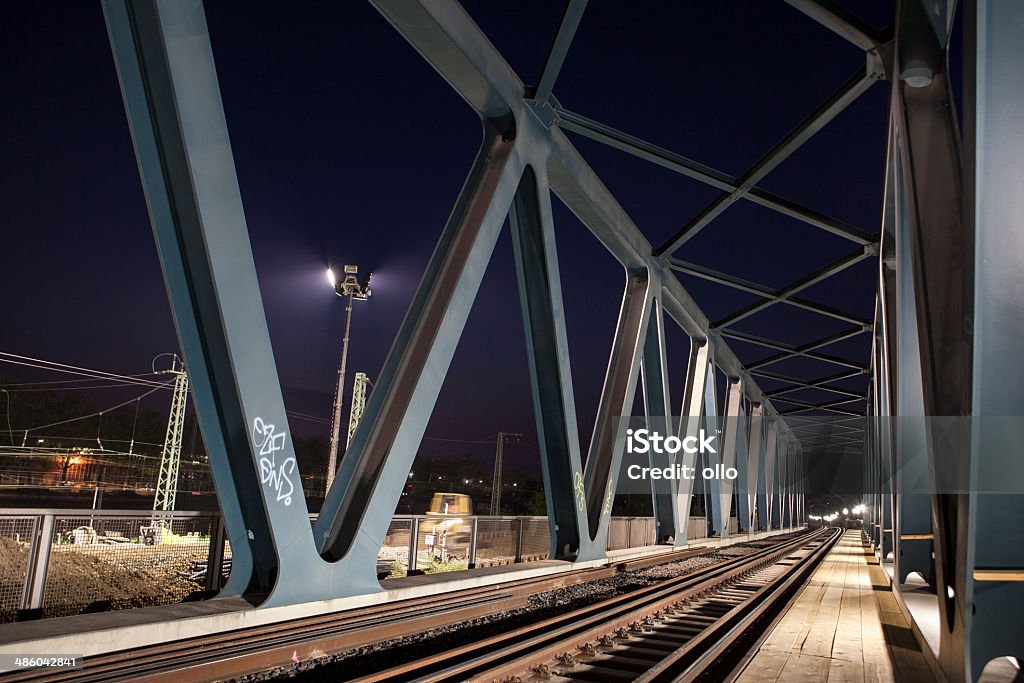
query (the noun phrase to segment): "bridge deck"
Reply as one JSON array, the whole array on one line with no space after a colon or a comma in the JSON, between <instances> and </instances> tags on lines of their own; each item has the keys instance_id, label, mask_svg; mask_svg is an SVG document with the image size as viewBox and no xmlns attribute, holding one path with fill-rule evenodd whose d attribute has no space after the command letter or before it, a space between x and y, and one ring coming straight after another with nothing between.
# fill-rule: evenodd
<instances>
[{"instance_id":1,"label":"bridge deck","mask_svg":"<svg viewBox=\"0 0 1024 683\"><path fill-rule=\"evenodd\" d=\"M787 613L779 622L739 678L744 683L783 681L787 683L854 681L930 681L933 676L893 595L888 581L865 545L861 530L848 530L819 567Z\"/></svg>"}]
</instances>

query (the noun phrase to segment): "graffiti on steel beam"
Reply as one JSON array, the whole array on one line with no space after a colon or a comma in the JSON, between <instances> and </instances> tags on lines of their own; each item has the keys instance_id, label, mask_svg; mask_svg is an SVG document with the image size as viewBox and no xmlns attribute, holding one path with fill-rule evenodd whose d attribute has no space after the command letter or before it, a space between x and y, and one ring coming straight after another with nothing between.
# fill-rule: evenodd
<instances>
[{"instance_id":1,"label":"graffiti on steel beam","mask_svg":"<svg viewBox=\"0 0 1024 683\"><path fill-rule=\"evenodd\" d=\"M582 475L578 470L574 474L574 488L578 509L581 513L585 508L585 492L584 483Z\"/></svg>"},{"instance_id":2,"label":"graffiti on steel beam","mask_svg":"<svg viewBox=\"0 0 1024 683\"><path fill-rule=\"evenodd\" d=\"M283 432L276 432L275 425L266 423L261 417L255 417L253 424L252 438L254 446L257 450L260 457L259 466L261 482L276 492L276 501L283 501L286 506L291 505L294 485L290 476L296 471L297 465L294 456L288 457L278 466L276 462L276 453L284 449L287 433Z\"/></svg>"}]
</instances>

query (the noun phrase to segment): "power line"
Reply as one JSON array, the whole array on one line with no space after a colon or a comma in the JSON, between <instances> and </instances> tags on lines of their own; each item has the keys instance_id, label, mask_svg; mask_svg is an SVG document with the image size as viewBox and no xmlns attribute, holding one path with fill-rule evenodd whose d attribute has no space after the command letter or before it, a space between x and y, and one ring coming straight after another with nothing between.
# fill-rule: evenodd
<instances>
[{"instance_id":1,"label":"power line","mask_svg":"<svg viewBox=\"0 0 1024 683\"><path fill-rule=\"evenodd\" d=\"M12 364L41 369L49 371L82 376L94 379L118 380L143 385L156 386L161 383L155 381L77 366L24 356L0 351L0 361Z\"/></svg>"},{"instance_id":2,"label":"power line","mask_svg":"<svg viewBox=\"0 0 1024 683\"><path fill-rule=\"evenodd\" d=\"M138 396L108 408L85 415L47 424L25 429L9 430L9 433L14 431L27 433L37 431L40 429L61 425L102 415L102 413L112 411L146 397L161 389L166 388L172 382L168 381L163 384L158 385L154 388Z\"/></svg>"}]
</instances>

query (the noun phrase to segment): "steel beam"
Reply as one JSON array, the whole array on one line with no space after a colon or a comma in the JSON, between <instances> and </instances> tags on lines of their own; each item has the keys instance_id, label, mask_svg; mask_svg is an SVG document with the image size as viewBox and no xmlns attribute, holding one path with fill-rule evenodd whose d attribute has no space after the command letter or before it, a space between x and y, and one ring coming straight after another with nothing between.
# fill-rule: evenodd
<instances>
[{"instance_id":1,"label":"steel beam","mask_svg":"<svg viewBox=\"0 0 1024 683\"><path fill-rule=\"evenodd\" d=\"M543 70L533 97L536 103L542 106L546 105L563 64L587 5L588 0L568 0L565 6L556 35L549 50Z\"/></svg>"},{"instance_id":2,"label":"steel beam","mask_svg":"<svg viewBox=\"0 0 1024 683\"><path fill-rule=\"evenodd\" d=\"M164 278L233 554L233 571L223 593L258 600L270 592L288 593L293 587L277 580L281 575L303 577L305 556L315 556L304 498L269 337L236 176L203 7L200 0L104 0L103 8Z\"/></svg>"},{"instance_id":3,"label":"steel beam","mask_svg":"<svg viewBox=\"0 0 1024 683\"><path fill-rule=\"evenodd\" d=\"M755 369L797 356L811 357L817 360L830 360L830 357L812 354L808 355L811 351L870 332L870 330L863 327L855 327L837 333L813 342L792 348L786 352L757 361L748 365L748 370Z\"/></svg>"},{"instance_id":4,"label":"steel beam","mask_svg":"<svg viewBox=\"0 0 1024 683\"><path fill-rule=\"evenodd\" d=\"M1019 455L1024 436L1020 415L1024 415L1024 388L1019 371L1024 353L1024 271L1021 266L1024 249L1024 199L1020 190L1024 180L1020 161L1024 156L1024 94L1020 86L1020 74L1024 72L1024 49L1020 40L1024 19L1024 4L983 0L965 4L964 129L968 221L973 225L974 268L971 327L974 347L972 362L971 413L976 416L971 445L969 508L957 555L962 564L963 610L966 632L964 674L978 679L983 666L996 656L1012 655L1024 660L1024 637L1015 616L1024 613L1024 582L1018 580L1024 569L1024 544L1008 541L1008 532L1019 540L1020 520L1024 519L1024 463ZM1003 482L1007 493L994 493L992 482Z\"/></svg>"},{"instance_id":5,"label":"steel beam","mask_svg":"<svg viewBox=\"0 0 1024 683\"><path fill-rule=\"evenodd\" d=\"M882 39L874 28L841 5L833 0L785 0L788 4L848 41L865 51L877 49L881 45Z\"/></svg>"},{"instance_id":6,"label":"steel beam","mask_svg":"<svg viewBox=\"0 0 1024 683\"><path fill-rule=\"evenodd\" d=\"M896 41L896 72L905 77L894 84L891 93L891 117L898 154L897 207L898 223L906 225L906 245L897 235L897 257L903 247L909 252L914 313L916 317L924 416L970 415L972 341L970 327L973 272L973 241L969 224L965 221L964 186L960 132L957 127L955 102L946 70L946 21L937 33L932 10L936 5L916 0L897 2ZM966 667L965 632L971 608L965 601L968 589L963 580L963 529L969 516L969 496L936 492L931 497L935 582L939 606L940 631L948 636L940 643L939 664L949 680L963 680ZM944 435L931 432L937 421L930 420L927 435L928 468L934 482L938 474L953 481L967 481L970 463L963 458L941 458L938 446ZM911 313L897 307L897 321ZM902 401L897 386L896 405ZM900 367L905 360L897 355ZM899 500L894 503L899 514Z\"/></svg>"},{"instance_id":7,"label":"steel beam","mask_svg":"<svg viewBox=\"0 0 1024 683\"><path fill-rule=\"evenodd\" d=\"M634 399L644 343L653 308L658 304L653 294L660 288L657 275L645 270L627 270L625 287L617 325L584 473L587 514L591 541L603 543L611 513L622 450L617 447L617 418L630 413Z\"/></svg>"},{"instance_id":8,"label":"steel beam","mask_svg":"<svg viewBox=\"0 0 1024 683\"><path fill-rule=\"evenodd\" d=\"M819 283L873 256L878 252L869 245L833 262L777 291L770 299L752 304L729 315L714 324L715 328L723 328L728 327L777 303L791 299L794 295Z\"/></svg>"},{"instance_id":9,"label":"steel beam","mask_svg":"<svg viewBox=\"0 0 1024 683\"><path fill-rule=\"evenodd\" d=\"M709 205L696 217L656 251L656 255L670 255L738 200L808 140L851 104L876 81L881 77L881 72L875 69L859 69L831 96L799 124L745 173L740 180L740 185L734 190L723 194Z\"/></svg>"},{"instance_id":10,"label":"steel beam","mask_svg":"<svg viewBox=\"0 0 1024 683\"><path fill-rule=\"evenodd\" d=\"M704 395L709 376L713 374L710 343L691 341L691 345L678 430L678 437L682 439L689 435L696 434L703 424L704 412ZM685 547L688 543L687 535L694 480L690 479L676 482L676 518L682 534L676 538L675 547ZM683 451L678 455L681 465L687 468L694 468L696 463L696 454Z\"/></svg>"},{"instance_id":11,"label":"steel beam","mask_svg":"<svg viewBox=\"0 0 1024 683\"><path fill-rule=\"evenodd\" d=\"M568 559L576 556L588 531L581 497L558 493L576 490L576 482L582 483L582 468L565 321L550 197L544 168L527 167L510 212L510 220L525 334L545 493L549 515L551 546L549 558Z\"/></svg>"},{"instance_id":12,"label":"steel beam","mask_svg":"<svg viewBox=\"0 0 1024 683\"><path fill-rule=\"evenodd\" d=\"M660 304L655 300L647 330L641 365L641 374L646 424L649 429L663 435L672 434L671 424L672 414L670 404L667 362L663 316ZM674 543L681 532L685 537L686 531L677 524L673 497L676 492L671 479L651 479L653 510L656 530L655 543ZM663 468L671 466L671 456L666 453L658 454L651 449L649 456L651 468Z\"/></svg>"},{"instance_id":13,"label":"steel beam","mask_svg":"<svg viewBox=\"0 0 1024 683\"><path fill-rule=\"evenodd\" d=\"M725 191L733 192L740 188L742 181L705 165L575 112L566 109L560 105L556 105L557 124L562 128L576 133L667 169ZM871 237L854 227L756 187L752 187L743 195L744 199L845 239L864 245L869 244L873 241Z\"/></svg>"},{"instance_id":14,"label":"steel beam","mask_svg":"<svg viewBox=\"0 0 1024 683\"><path fill-rule=\"evenodd\" d=\"M807 310L826 316L853 323L863 327L867 325L868 321L828 306L790 296L783 298L779 297L785 290L775 290L765 286L692 263L672 258L668 260L669 267L673 270L698 277L772 300L770 304L781 303Z\"/></svg>"}]
</instances>

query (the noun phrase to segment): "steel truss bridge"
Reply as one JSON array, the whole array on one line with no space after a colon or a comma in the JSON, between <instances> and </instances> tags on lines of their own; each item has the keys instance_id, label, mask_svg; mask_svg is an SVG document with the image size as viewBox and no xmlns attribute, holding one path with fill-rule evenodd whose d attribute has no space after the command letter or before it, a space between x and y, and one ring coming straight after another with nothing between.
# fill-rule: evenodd
<instances>
[{"instance_id":1,"label":"steel truss bridge","mask_svg":"<svg viewBox=\"0 0 1024 683\"><path fill-rule=\"evenodd\" d=\"M910 438L891 427L890 417L1019 415L1023 412L1021 267L1024 257L1021 193L1024 129L1024 4L999 0L966 0L963 120L958 122L947 67L954 1L898 0L892 28L879 33L829 0L787 0L790 5L864 51L864 65L737 178L563 107L553 91L587 2L569 0L538 83L525 84L458 3L441 0L370 0L374 6L481 118L482 142L314 528L309 526L254 266L203 8L200 0L103 0L105 15L160 258L233 554L233 571L222 595L244 596L264 607L379 592L375 561L502 225L510 217L552 538L551 557L581 561L603 556L620 455L615 448L615 417L629 413L639 385L649 423L667 429L670 414L696 419L717 417L716 368L728 377L724 416L749 416L751 431L726 428L720 463L739 469L740 479L713 492L712 526L723 534L736 491L741 529L794 526L805 523L804 472L824 443L801 416L828 413L849 421L838 441L862 452L870 533L883 561L892 553L899 579L918 571L934 586L941 637L938 661L948 680L971 680L994 655L1024 655L1017 619L1024 611L1024 543L1008 541L1024 514L1023 496L982 494L969 483L1000 470L1021 472L1020 448L997 448L976 432L956 461L963 491L900 495L901 477L937 478L936 435L927 422ZM883 217L873 229L854 228L761 188L765 177L872 86L890 90L889 140ZM592 439L579 443L552 213L552 192L620 262L626 274L622 302ZM677 254L689 240L743 200L850 241L849 254L778 289L686 262ZM569 130L719 189L718 196L663 245L649 242L566 135ZM773 305L795 307L848 323L841 333L798 346L741 333L734 324ZM800 297L803 291L866 259L879 262L876 312L873 321ZM673 274L680 271L755 295L759 302L710 321ZM659 540L684 542L692 490L657 481L652 491ZM665 326L678 325L691 340L683 407L671 406L665 347ZM873 353L860 364L827 354L826 346L858 335L871 335ZM836 366L826 377L774 373L772 363L799 356ZM744 367L728 344L735 339L778 353ZM903 467L907 437L925 452L916 472ZM835 396L826 402L803 401L793 395L811 387ZM767 377L782 388L764 392L757 383Z\"/></svg>"}]
</instances>

